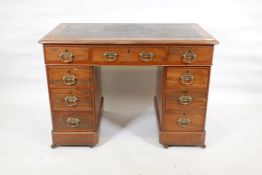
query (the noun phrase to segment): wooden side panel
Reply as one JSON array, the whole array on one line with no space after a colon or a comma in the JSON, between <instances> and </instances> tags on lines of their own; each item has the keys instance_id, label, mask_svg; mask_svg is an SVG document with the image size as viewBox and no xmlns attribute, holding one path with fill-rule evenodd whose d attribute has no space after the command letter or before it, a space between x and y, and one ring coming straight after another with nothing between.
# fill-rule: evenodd
<instances>
[{"instance_id":1,"label":"wooden side panel","mask_svg":"<svg viewBox=\"0 0 262 175\"><path fill-rule=\"evenodd\" d=\"M101 114L102 108L101 110L102 96L102 92L101 75L101 67L98 67L94 66L93 69L93 76L94 88L95 86L94 91L94 109L96 117L96 124L98 125L100 121Z\"/></svg>"},{"instance_id":2,"label":"wooden side panel","mask_svg":"<svg viewBox=\"0 0 262 175\"><path fill-rule=\"evenodd\" d=\"M157 72L156 89L156 104L157 110L159 114L159 117L160 127L162 126L162 122L163 110L163 67L159 67L157 68Z\"/></svg>"}]
</instances>

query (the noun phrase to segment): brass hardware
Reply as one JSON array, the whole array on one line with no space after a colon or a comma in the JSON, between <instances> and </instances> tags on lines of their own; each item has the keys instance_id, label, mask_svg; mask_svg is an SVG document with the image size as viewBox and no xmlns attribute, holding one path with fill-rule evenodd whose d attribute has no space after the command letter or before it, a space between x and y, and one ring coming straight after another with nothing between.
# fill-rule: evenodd
<instances>
[{"instance_id":1,"label":"brass hardware","mask_svg":"<svg viewBox=\"0 0 262 175\"><path fill-rule=\"evenodd\" d=\"M187 96L183 95L184 96L180 96L178 99L179 103L185 105L187 105L191 103L192 101L192 97L191 96Z\"/></svg>"},{"instance_id":2,"label":"brass hardware","mask_svg":"<svg viewBox=\"0 0 262 175\"><path fill-rule=\"evenodd\" d=\"M188 64L191 64L192 63L196 60L197 56L198 55L194 52L190 50L187 50L182 56L183 63L184 62Z\"/></svg>"},{"instance_id":3,"label":"brass hardware","mask_svg":"<svg viewBox=\"0 0 262 175\"><path fill-rule=\"evenodd\" d=\"M116 61L118 58L118 53L114 51L106 51L106 53L105 51L103 55L105 56L106 60L106 61L111 62Z\"/></svg>"},{"instance_id":4,"label":"brass hardware","mask_svg":"<svg viewBox=\"0 0 262 175\"><path fill-rule=\"evenodd\" d=\"M72 128L78 127L80 122L80 119L79 119L75 117L69 117L66 121L68 126Z\"/></svg>"},{"instance_id":5,"label":"brass hardware","mask_svg":"<svg viewBox=\"0 0 262 175\"><path fill-rule=\"evenodd\" d=\"M70 86L75 84L76 82L76 77L75 76L71 74L66 74L68 75L64 75L62 79L63 79L64 84L69 85Z\"/></svg>"},{"instance_id":6,"label":"brass hardware","mask_svg":"<svg viewBox=\"0 0 262 175\"><path fill-rule=\"evenodd\" d=\"M194 77L188 70L186 73L180 76L180 80L182 84L187 85L189 85L193 83Z\"/></svg>"},{"instance_id":7,"label":"brass hardware","mask_svg":"<svg viewBox=\"0 0 262 175\"><path fill-rule=\"evenodd\" d=\"M177 123L179 126L184 128L189 126L191 122L192 121L188 118L186 117L182 117L178 119L177 122Z\"/></svg>"},{"instance_id":8,"label":"brass hardware","mask_svg":"<svg viewBox=\"0 0 262 175\"><path fill-rule=\"evenodd\" d=\"M73 53L69 52L71 51L66 50L62 52L59 54L59 56L60 58L63 63L69 63L73 61L74 57Z\"/></svg>"},{"instance_id":9,"label":"brass hardware","mask_svg":"<svg viewBox=\"0 0 262 175\"><path fill-rule=\"evenodd\" d=\"M78 98L75 96L66 96L64 99L66 103L66 105L72 107L77 106Z\"/></svg>"},{"instance_id":10,"label":"brass hardware","mask_svg":"<svg viewBox=\"0 0 262 175\"><path fill-rule=\"evenodd\" d=\"M147 62L152 61L155 55L153 55L155 54L150 51L147 52L143 51L139 53L139 56L140 60Z\"/></svg>"}]
</instances>

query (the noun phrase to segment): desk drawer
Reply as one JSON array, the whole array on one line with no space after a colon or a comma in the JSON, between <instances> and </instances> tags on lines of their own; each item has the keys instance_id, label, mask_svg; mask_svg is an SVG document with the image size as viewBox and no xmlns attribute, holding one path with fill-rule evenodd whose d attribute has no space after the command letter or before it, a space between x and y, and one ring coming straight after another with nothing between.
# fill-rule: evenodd
<instances>
[{"instance_id":1,"label":"desk drawer","mask_svg":"<svg viewBox=\"0 0 262 175\"><path fill-rule=\"evenodd\" d=\"M77 89L50 89L51 105L53 110L64 110L69 111L67 110L84 111L91 111L92 109L92 94L90 89L81 90Z\"/></svg>"},{"instance_id":2,"label":"desk drawer","mask_svg":"<svg viewBox=\"0 0 262 175\"><path fill-rule=\"evenodd\" d=\"M129 57L129 49L124 47L96 47L92 48L92 59L93 63L106 64L112 64L124 62L132 62L132 61Z\"/></svg>"},{"instance_id":3,"label":"desk drawer","mask_svg":"<svg viewBox=\"0 0 262 175\"><path fill-rule=\"evenodd\" d=\"M208 67L167 67L166 74L166 84L168 88L176 87L183 88L206 88L208 87L209 73L210 68Z\"/></svg>"},{"instance_id":4,"label":"desk drawer","mask_svg":"<svg viewBox=\"0 0 262 175\"><path fill-rule=\"evenodd\" d=\"M213 50L213 46L172 46L174 47L169 47L168 56L168 62L178 65L211 65L212 63Z\"/></svg>"},{"instance_id":5,"label":"desk drawer","mask_svg":"<svg viewBox=\"0 0 262 175\"><path fill-rule=\"evenodd\" d=\"M65 111L53 111L52 113L53 121L54 131L91 131L95 129L95 117L93 113L92 112L80 111L69 111L71 112Z\"/></svg>"},{"instance_id":6,"label":"desk drawer","mask_svg":"<svg viewBox=\"0 0 262 175\"><path fill-rule=\"evenodd\" d=\"M131 64L129 65L136 64L144 65L149 64L158 64L163 63L164 60L166 56L166 49L163 47L94 47L92 53L93 63L98 64Z\"/></svg>"},{"instance_id":7,"label":"desk drawer","mask_svg":"<svg viewBox=\"0 0 262 175\"><path fill-rule=\"evenodd\" d=\"M159 64L164 62L166 58L166 49L161 47L137 47L135 48L131 48L130 51L130 55L133 60L141 64Z\"/></svg>"},{"instance_id":8,"label":"desk drawer","mask_svg":"<svg viewBox=\"0 0 262 175\"><path fill-rule=\"evenodd\" d=\"M172 109L176 110L194 108L206 108L207 98L207 92L197 91L196 90L192 91L181 91L173 89L166 89L166 93L165 108L173 110Z\"/></svg>"},{"instance_id":9,"label":"desk drawer","mask_svg":"<svg viewBox=\"0 0 262 175\"><path fill-rule=\"evenodd\" d=\"M70 63L76 64L89 63L89 48L86 46L79 46L75 45L77 46L46 46L44 47L45 57L46 64L72 64Z\"/></svg>"},{"instance_id":10,"label":"desk drawer","mask_svg":"<svg viewBox=\"0 0 262 175\"><path fill-rule=\"evenodd\" d=\"M48 79L50 88L86 88L91 86L91 68L88 66L64 66L60 65L62 66L47 66Z\"/></svg>"},{"instance_id":11,"label":"desk drawer","mask_svg":"<svg viewBox=\"0 0 262 175\"><path fill-rule=\"evenodd\" d=\"M203 111L165 111L165 116L163 125L163 129L166 131L203 131L204 129L205 116L205 112Z\"/></svg>"}]
</instances>

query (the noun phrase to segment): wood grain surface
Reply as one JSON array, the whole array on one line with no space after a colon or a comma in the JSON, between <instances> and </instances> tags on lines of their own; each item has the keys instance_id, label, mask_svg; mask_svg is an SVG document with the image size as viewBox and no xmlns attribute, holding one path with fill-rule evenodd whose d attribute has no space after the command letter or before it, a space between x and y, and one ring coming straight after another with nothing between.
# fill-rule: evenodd
<instances>
[{"instance_id":1,"label":"wood grain surface","mask_svg":"<svg viewBox=\"0 0 262 175\"><path fill-rule=\"evenodd\" d=\"M109 66L113 65L126 66L158 66L155 103L155 108L157 116L160 143L167 147L173 145L184 145L205 147L205 125L210 73L213 57L214 45L219 42L215 39L197 24L188 23L172 24L129 24L127 23L121 24L62 23L39 41L43 44L48 84L49 96L51 107L52 121L53 129L52 133L53 141L52 147L63 145L94 145L98 143L99 135L99 129L103 107L102 87L101 76L101 66ZM78 126L72 126L68 122L69 117L77 119ZM77 97L77 103L65 101L66 96ZM180 102L186 96L193 99L187 105ZM70 61L65 63L65 58ZM187 124L180 123L184 120ZM72 78L74 83L70 85ZM75 106L67 106L73 103ZM68 78L66 83L64 77Z\"/></svg>"}]
</instances>

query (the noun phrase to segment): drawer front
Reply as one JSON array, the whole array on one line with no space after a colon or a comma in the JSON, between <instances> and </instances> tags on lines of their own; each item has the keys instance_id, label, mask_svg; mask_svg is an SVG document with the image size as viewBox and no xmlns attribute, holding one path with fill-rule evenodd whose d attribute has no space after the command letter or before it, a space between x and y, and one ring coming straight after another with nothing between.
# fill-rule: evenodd
<instances>
[{"instance_id":1,"label":"drawer front","mask_svg":"<svg viewBox=\"0 0 262 175\"><path fill-rule=\"evenodd\" d=\"M208 87L209 73L210 68L200 67L201 68L185 67L167 67L166 76L166 84L168 88L174 87L187 88L206 88Z\"/></svg>"},{"instance_id":2,"label":"drawer front","mask_svg":"<svg viewBox=\"0 0 262 175\"><path fill-rule=\"evenodd\" d=\"M44 49L45 54L45 58L46 64L76 64L89 63L89 48L86 46L45 46Z\"/></svg>"},{"instance_id":3,"label":"drawer front","mask_svg":"<svg viewBox=\"0 0 262 175\"><path fill-rule=\"evenodd\" d=\"M75 89L50 89L51 105L53 110L64 110L69 111L67 110L84 111L91 111L92 109L92 94L90 89L85 90Z\"/></svg>"},{"instance_id":4,"label":"drawer front","mask_svg":"<svg viewBox=\"0 0 262 175\"><path fill-rule=\"evenodd\" d=\"M178 65L211 65L212 63L213 50L213 46L202 46L204 47L198 46L175 46L173 47L169 47L168 56L168 62Z\"/></svg>"},{"instance_id":5,"label":"drawer front","mask_svg":"<svg viewBox=\"0 0 262 175\"><path fill-rule=\"evenodd\" d=\"M91 68L88 66L47 66L48 79L50 88L86 88L91 86Z\"/></svg>"},{"instance_id":6,"label":"drawer front","mask_svg":"<svg viewBox=\"0 0 262 175\"><path fill-rule=\"evenodd\" d=\"M130 51L130 56L133 61L138 63L141 64L160 64L164 62L166 58L166 49L162 47L157 48L155 47L138 47L134 48L131 48Z\"/></svg>"},{"instance_id":7,"label":"drawer front","mask_svg":"<svg viewBox=\"0 0 262 175\"><path fill-rule=\"evenodd\" d=\"M145 64L159 64L163 63L166 56L166 49L162 47L157 48L147 47L95 47L91 50L93 50L92 55L93 60L92 58L94 64L116 64L114 65L121 64L125 64L129 65L136 64L142 65Z\"/></svg>"},{"instance_id":8,"label":"drawer front","mask_svg":"<svg viewBox=\"0 0 262 175\"><path fill-rule=\"evenodd\" d=\"M172 89L166 89L166 93L165 108L168 109L176 109L174 110L180 109L199 108L204 108L206 107L207 99L207 92L188 91L180 91Z\"/></svg>"},{"instance_id":9,"label":"drawer front","mask_svg":"<svg viewBox=\"0 0 262 175\"><path fill-rule=\"evenodd\" d=\"M98 64L115 64L123 62L127 62L129 63L133 61L129 59L129 57L128 48L122 47L96 47L92 48L92 62Z\"/></svg>"},{"instance_id":10,"label":"drawer front","mask_svg":"<svg viewBox=\"0 0 262 175\"><path fill-rule=\"evenodd\" d=\"M203 131L204 129L205 116L205 112L203 111L165 111L165 116L163 125L163 129L166 131Z\"/></svg>"},{"instance_id":11,"label":"drawer front","mask_svg":"<svg viewBox=\"0 0 262 175\"><path fill-rule=\"evenodd\" d=\"M53 111L52 113L53 121L54 131L93 131L95 128L95 117L93 113L92 112L80 111L69 111L71 112L65 111Z\"/></svg>"}]
</instances>

